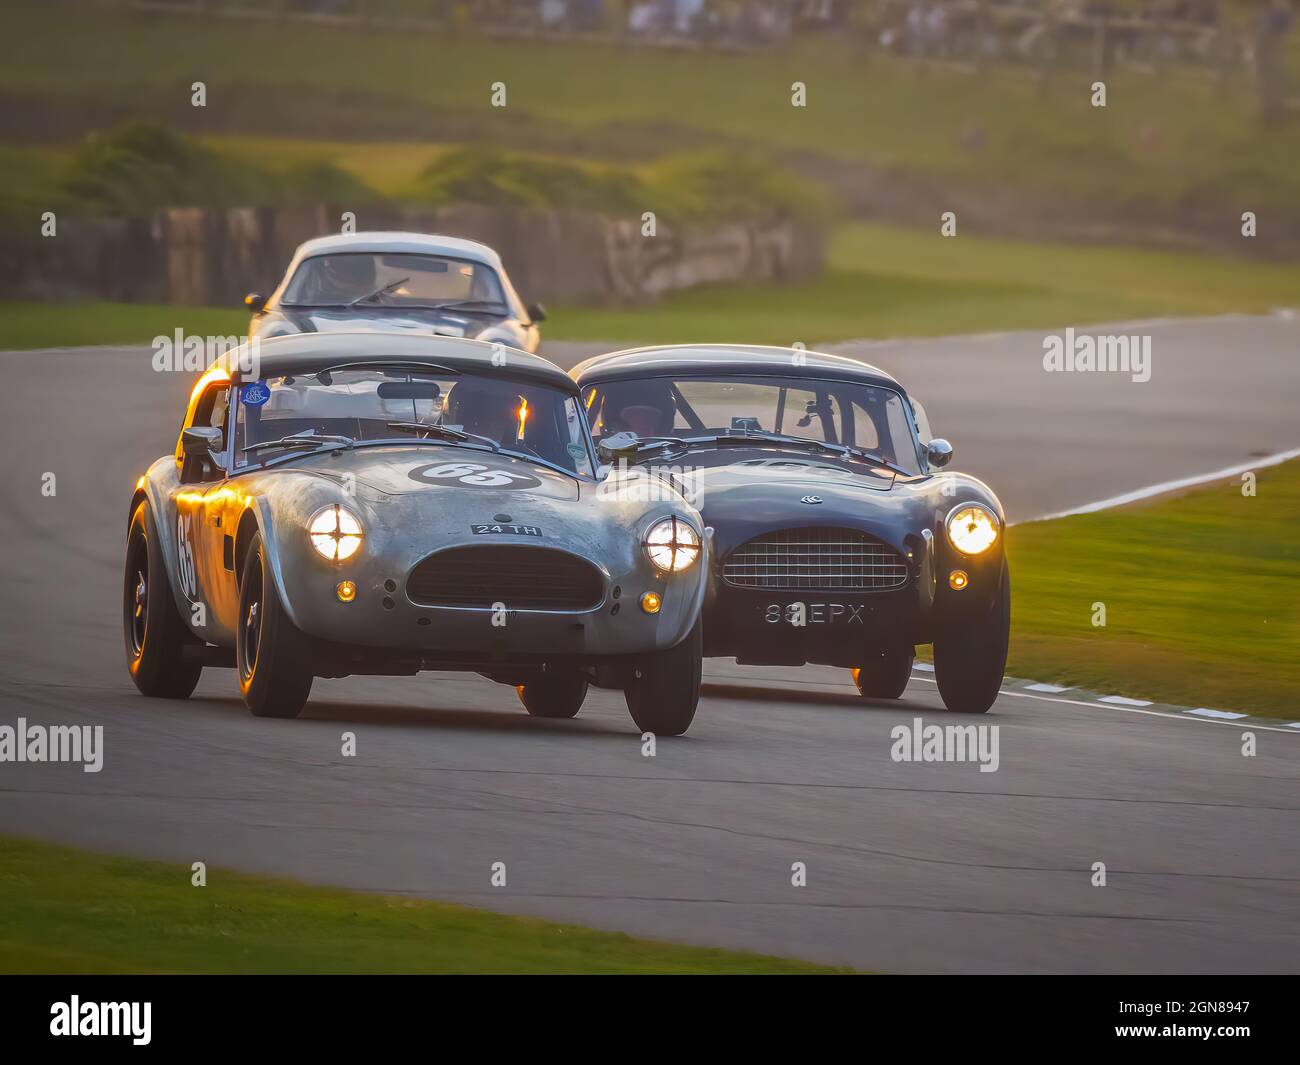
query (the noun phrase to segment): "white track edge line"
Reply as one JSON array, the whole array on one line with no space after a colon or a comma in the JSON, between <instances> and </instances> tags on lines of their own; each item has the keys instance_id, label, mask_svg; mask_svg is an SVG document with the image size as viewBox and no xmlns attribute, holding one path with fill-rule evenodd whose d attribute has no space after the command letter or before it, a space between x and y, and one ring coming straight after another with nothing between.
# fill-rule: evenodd
<instances>
[{"instance_id":1,"label":"white track edge line","mask_svg":"<svg viewBox=\"0 0 1300 1065\"><path fill-rule=\"evenodd\" d=\"M1096 512L1135 502L1184 488L1197 486L1257 469L1270 467L1300 457L1300 448L1294 448L1206 474L1195 475L1134 490L1120 495L1067 510L1022 520L1011 524L1025 524Z\"/></svg>"},{"instance_id":2,"label":"white track edge line","mask_svg":"<svg viewBox=\"0 0 1300 1065\"><path fill-rule=\"evenodd\" d=\"M1181 712L1154 711L1145 709L1071 699L1057 698L1026 692L1019 692L1000 689L999 695L1036 699L1052 703L1062 703L1091 708L1146 715L1210 725L1229 726L1296 735L1295 731L1282 726L1256 724L1256 719L1244 721L1232 721L1194 716L1189 716ZM937 684L938 683L925 676L911 678Z\"/></svg>"}]
</instances>

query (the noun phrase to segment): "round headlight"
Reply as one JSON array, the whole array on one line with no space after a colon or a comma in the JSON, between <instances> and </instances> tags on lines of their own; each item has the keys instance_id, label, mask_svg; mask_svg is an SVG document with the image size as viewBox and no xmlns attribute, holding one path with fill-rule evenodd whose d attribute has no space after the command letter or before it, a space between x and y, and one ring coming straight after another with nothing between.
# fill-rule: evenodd
<instances>
[{"instance_id":1,"label":"round headlight","mask_svg":"<svg viewBox=\"0 0 1300 1065\"><path fill-rule=\"evenodd\" d=\"M700 552L700 536L684 519L674 516L655 523L647 532L644 543L647 554L654 566L664 572L675 572L687 569L696 561Z\"/></svg>"},{"instance_id":2,"label":"round headlight","mask_svg":"<svg viewBox=\"0 0 1300 1065\"><path fill-rule=\"evenodd\" d=\"M343 561L354 555L360 547L364 533L360 520L349 510L337 503L317 511L310 521L308 530L310 542L318 554L329 561Z\"/></svg>"},{"instance_id":3,"label":"round headlight","mask_svg":"<svg viewBox=\"0 0 1300 1065\"><path fill-rule=\"evenodd\" d=\"M999 522L995 514L986 506L976 503L966 503L954 508L949 514L946 521L947 535L952 546L965 555L977 555L985 551L995 543L1000 535Z\"/></svg>"}]
</instances>

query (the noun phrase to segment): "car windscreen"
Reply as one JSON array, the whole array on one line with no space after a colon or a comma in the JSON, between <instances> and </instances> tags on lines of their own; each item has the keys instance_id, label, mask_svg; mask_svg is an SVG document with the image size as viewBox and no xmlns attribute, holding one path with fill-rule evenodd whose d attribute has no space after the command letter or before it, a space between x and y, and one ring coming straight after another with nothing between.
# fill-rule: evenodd
<instances>
[{"instance_id":1,"label":"car windscreen","mask_svg":"<svg viewBox=\"0 0 1300 1065\"><path fill-rule=\"evenodd\" d=\"M584 387L583 399L593 437L598 441L617 432L631 432L642 438L665 436L685 438L718 434L767 433L872 451L909 473L919 474L922 467L903 396L894 389L862 383L775 376L682 376L613 381Z\"/></svg>"},{"instance_id":2,"label":"car windscreen","mask_svg":"<svg viewBox=\"0 0 1300 1065\"><path fill-rule=\"evenodd\" d=\"M289 281L281 301L285 306L331 306L348 305L360 301L378 306L435 306L447 303L467 303L505 306L505 296L495 270L484 264L427 254L349 253L316 256L303 260Z\"/></svg>"},{"instance_id":3,"label":"car windscreen","mask_svg":"<svg viewBox=\"0 0 1300 1065\"><path fill-rule=\"evenodd\" d=\"M395 367L375 367L267 377L241 385L234 437L237 467L274 458L281 450L274 442L298 437L282 447L285 452L302 444L302 437L331 438L331 442L436 440L454 447L460 434L473 446L496 446L502 450L529 456L582 476L593 476L594 461L577 398L559 389L531 381L515 379L503 371L452 374Z\"/></svg>"}]
</instances>

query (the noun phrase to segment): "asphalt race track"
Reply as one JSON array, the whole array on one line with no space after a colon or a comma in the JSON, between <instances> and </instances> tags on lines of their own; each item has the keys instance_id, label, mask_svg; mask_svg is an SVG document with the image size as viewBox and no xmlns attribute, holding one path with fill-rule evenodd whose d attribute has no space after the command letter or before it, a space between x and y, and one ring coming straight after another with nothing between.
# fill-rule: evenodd
<instances>
[{"instance_id":1,"label":"asphalt race track","mask_svg":"<svg viewBox=\"0 0 1300 1065\"><path fill-rule=\"evenodd\" d=\"M869 703L857 697L844 670L770 670L706 661L706 690L692 731L646 758L619 693L593 692L576 721L529 719L510 689L457 674L320 681L301 720L254 720L238 701L230 671L210 670L188 703L143 699L124 669L118 607L129 488L148 462L173 446L189 376L151 372L147 348L4 354L4 601L0 723L104 724L104 771L91 775L72 765L0 764L0 830L176 862L178 883L187 884L192 860L349 887L431 897L670 939L769 952L884 971L1289 972L1300 955L1300 851L1296 848L1300 736L1259 728L1257 758L1241 756L1241 725L1182 720L1006 694L985 719L946 714L931 683L918 674L901 702ZM959 465L990 479L1019 519L1296 446L1296 322L1276 317L1155 326L1154 375L1147 384L1042 372L1035 337L925 341L855 350L901 375L957 447ZM890 729L915 718L1000 725L999 767L892 762ZM342 732L357 733L358 757L340 756ZM507 886L489 886L490 866L506 862ZM791 886L793 862L807 863L807 887ZM1107 886L1092 887L1092 863L1106 863ZM40 494L44 472L57 474L57 495ZM551 356L571 360L577 349L552 347Z\"/></svg>"}]
</instances>

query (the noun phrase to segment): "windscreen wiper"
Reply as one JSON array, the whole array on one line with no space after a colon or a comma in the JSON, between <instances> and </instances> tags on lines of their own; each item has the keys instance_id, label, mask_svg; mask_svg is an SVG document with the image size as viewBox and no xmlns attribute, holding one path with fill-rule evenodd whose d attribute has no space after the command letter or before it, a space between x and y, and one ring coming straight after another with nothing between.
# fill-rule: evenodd
<instances>
[{"instance_id":1,"label":"windscreen wiper","mask_svg":"<svg viewBox=\"0 0 1300 1065\"><path fill-rule=\"evenodd\" d=\"M351 301L348 305L350 307L377 298L390 292L411 279L407 276L396 280L387 284L372 292Z\"/></svg>"},{"instance_id":2,"label":"windscreen wiper","mask_svg":"<svg viewBox=\"0 0 1300 1065\"><path fill-rule=\"evenodd\" d=\"M910 476L906 470L887 459L877 451L765 431L745 431L741 432L711 434L688 438L661 436L643 438L637 448L638 452L654 448L689 447L693 445L706 444L729 446L740 446L756 443L773 443L820 451L826 453L863 459L880 465L905 476Z\"/></svg>"},{"instance_id":3,"label":"windscreen wiper","mask_svg":"<svg viewBox=\"0 0 1300 1065\"><path fill-rule=\"evenodd\" d=\"M283 448L314 447L326 444L340 444L348 446L355 444L355 440L349 436L326 434L316 434L311 429L301 434L290 435L274 440L263 441L246 446L243 450L247 452L254 452L277 447Z\"/></svg>"},{"instance_id":4,"label":"windscreen wiper","mask_svg":"<svg viewBox=\"0 0 1300 1065\"><path fill-rule=\"evenodd\" d=\"M764 441L805 447L829 453L858 458L884 466L894 472L909 476L906 470L884 457L879 451L851 446L769 432L761 431L747 434L724 434L726 440L733 441L743 440L746 435Z\"/></svg>"},{"instance_id":5,"label":"windscreen wiper","mask_svg":"<svg viewBox=\"0 0 1300 1065\"><path fill-rule=\"evenodd\" d=\"M490 309L505 310L505 305L502 301L467 299L460 299L429 305L434 309L461 309L468 310L473 309L486 310Z\"/></svg>"},{"instance_id":6,"label":"windscreen wiper","mask_svg":"<svg viewBox=\"0 0 1300 1065\"><path fill-rule=\"evenodd\" d=\"M490 437L470 433L444 425L414 421L395 421L387 423L387 428L400 431L424 434L459 443L480 443L496 451L501 451L501 444Z\"/></svg>"}]
</instances>

